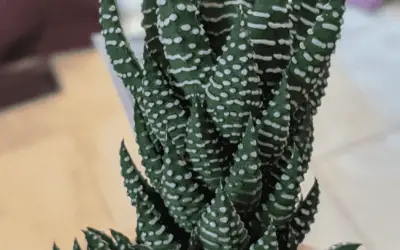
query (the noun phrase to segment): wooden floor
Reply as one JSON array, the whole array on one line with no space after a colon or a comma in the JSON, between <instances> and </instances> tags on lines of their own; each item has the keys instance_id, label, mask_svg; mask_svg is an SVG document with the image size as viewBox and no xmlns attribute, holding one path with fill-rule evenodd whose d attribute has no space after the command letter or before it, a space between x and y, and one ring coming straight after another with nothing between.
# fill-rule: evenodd
<instances>
[{"instance_id":1,"label":"wooden floor","mask_svg":"<svg viewBox=\"0 0 400 250\"><path fill-rule=\"evenodd\" d=\"M61 93L11 109L0 114L0 239L1 249L7 250L18 249L42 250L51 248L52 241L56 241L64 249L71 249L74 236L81 236L80 230L87 226L94 226L105 230L112 227L133 237L135 227L134 212L127 201L119 174L118 153L120 141L125 138L130 149L136 152L129 124L114 88L99 56L93 50L55 58L54 66L63 88Z\"/></svg>"},{"instance_id":2,"label":"wooden floor","mask_svg":"<svg viewBox=\"0 0 400 250\"><path fill-rule=\"evenodd\" d=\"M137 150L127 117L100 55L91 50L63 55L54 59L54 66L63 89L59 94L13 108L0 114L0 249L9 250L19 249L40 250L51 249L52 242L56 241L62 249L71 249L74 236L82 238L81 229L90 226L104 230L114 228L134 238L135 214L126 197L119 171L119 145L123 137L133 155ZM375 225L394 225L393 216L396 210L390 213L385 211L389 209L397 209L399 203L391 202L394 195L386 190L399 190L394 188L394 175L389 172L380 172L379 178L367 172L379 163L384 162L388 166L397 160L400 146L379 141L394 128L386 121L382 119L369 100L358 94L341 71L333 67L328 92L321 111L316 120L316 138L313 168L322 180L323 194L316 225L307 241L319 249L342 240L354 240L377 246L385 246L388 234L383 234L382 228L376 229ZM372 200L368 192L376 192L382 187L386 188L374 198L385 199L387 205L376 208L370 205ZM399 249L391 247L367 247L368 250ZM397 239L392 229L391 242L388 246L395 246ZM373 224L370 216L380 210ZM392 175L392 182L384 181ZM356 206L355 199L363 206ZM356 172L361 168L365 172Z\"/></svg>"}]
</instances>

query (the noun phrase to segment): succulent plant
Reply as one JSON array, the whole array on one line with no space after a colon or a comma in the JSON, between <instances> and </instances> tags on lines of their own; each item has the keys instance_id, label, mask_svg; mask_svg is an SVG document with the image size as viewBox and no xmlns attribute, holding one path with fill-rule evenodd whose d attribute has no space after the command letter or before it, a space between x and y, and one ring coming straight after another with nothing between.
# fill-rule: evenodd
<instances>
[{"instance_id":1,"label":"succulent plant","mask_svg":"<svg viewBox=\"0 0 400 250\"><path fill-rule=\"evenodd\" d=\"M134 115L136 138L145 172L138 172L123 141L120 150L122 175L128 195L137 212L137 238L132 241L119 232L111 231L111 236L92 228L84 230L89 250L121 250L125 249L178 250L265 249L294 250L301 244L313 223L319 201L319 187L317 179L306 197L302 197L300 184L304 179L311 158L313 138L313 117L317 112L329 76L330 58L334 51L340 32L344 10L344 0L243 0L239 1L199 0L143 0L143 18L142 25L146 32L143 59L139 60L131 51L120 24L118 11L114 0L101 0L100 20L108 54L115 71L134 97ZM340 244L330 249L358 249L358 244ZM76 241L74 249L81 249Z\"/></svg>"}]
</instances>

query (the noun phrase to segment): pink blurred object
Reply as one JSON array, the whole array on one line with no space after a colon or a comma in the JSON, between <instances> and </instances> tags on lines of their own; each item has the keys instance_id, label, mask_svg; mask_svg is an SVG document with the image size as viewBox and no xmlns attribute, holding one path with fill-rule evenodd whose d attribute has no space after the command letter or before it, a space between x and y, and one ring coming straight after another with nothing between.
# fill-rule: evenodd
<instances>
[{"instance_id":1,"label":"pink blurred object","mask_svg":"<svg viewBox=\"0 0 400 250\"><path fill-rule=\"evenodd\" d=\"M346 0L347 4L363 9L370 10L370 11L375 10L379 8L383 5L383 0Z\"/></svg>"}]
</instances>

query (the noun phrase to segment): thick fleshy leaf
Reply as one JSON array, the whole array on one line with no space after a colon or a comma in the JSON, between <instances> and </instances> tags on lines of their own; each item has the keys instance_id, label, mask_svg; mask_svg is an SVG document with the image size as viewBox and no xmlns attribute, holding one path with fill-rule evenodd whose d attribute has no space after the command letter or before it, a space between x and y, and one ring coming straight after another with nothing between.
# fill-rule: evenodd
<instances>
[{"instance_id":1,"label":"thick fleshy leaf","mask_svg":"<svg viewBox=\"0 0 400 250\"><path fill-rule=\"evenodd\" d=\"M308 35L304 42L300 42L300 49L292 58L288 68L287 69L289 88L291 92L291 103L297 107L309 99L309 92L312 90L315 83L317 74L324 68L335 48L335 44L339 36L343 21L342 17L344 12L344 0L333 0L326 5L323 12L316 19L315 25L308 31Z\"/></svg>"},{"instance_id":2,"label":"thick fleshy leaf","mask_svg":"<svg viewBox=\"0 0 400 250\"><path fill-rule=\"evenodd\" d=\"M254 60L254 55L247 27L246 19L241 8L238 9L239 14L235 22L231 33L227 38L227 43L222 47L223 52L221 56L217 58L217 64L213 69L214 74L210 79L210 83L206 88L207 107L208 111L212 116L217 127L223 137L227 139L233 144L238 144L244 131L249 116L258 117L260 109L262 105L262 93L259 87L260 79L257 74L257 65Z\"/></svg>"},{"instance_id":3,"label":"thick fleshy leaf","mask_svg":"<svg viewBox=\"0 0 400 250\"><path fill-rule=\"evenodd\" d=\"M255 54L255 60L258 65L258 73L261 79L261 85L265 98L270 98L272 87L278 85L284 71L290 59L292 41L290 33L290 30L293 26L288 14L290 10L287 0L274 0L268 1L260 0L256 0L253 9L249 10L248 21L248 27ZM268 104L268 99L266 101Z\"/></svg>"},{"instance_id":4,"label":"thick fleshy leaf","mask_svg":"<svg viewBox=\"0 0 400 250\"><path fill-rule=\"evenodd\" d=\"M121 160L122 174L124 178L124 185L126 186L128 195L131 199L132 205L137 206L137 200L138 196L145 197L142 199L149 200L156 207L157 211L164 211L167 209L164 203L165 202L158 192L151 186L147 182L138 170L133 164L131 159L123 143L121 145ZM172 217L170 217L168 213L162 213L162 219L163 223L167 223L172 233L176 234L180 234L184 232L174 222ZM161 190L161 186L157 189Z\"/></svg>"},{"instance_id":5,"label":"thick fleshy leaf","mask_svg":"<svg viewBox=\"0 0 400 250\"><path fill-rule=\"evenodd\" d=\"M268 109L264 110L260 120L261 124L258 127L258 136L257 141L259 149L259 153L263 166L267 166L275 163L283 152L288 140L290 124L290 114L291 110L290 101L290 95L288 89L287 77L284 74L279 87L274 93L274 97L269 103Z\"/></svg>"},{"instance_id":6,"label":"thick fleshy leaf","mask_svg":"<svg viewBox=\"0 0 400 250\"><path fill-rule=\"evenodd\" d=\"M277 183L276 183L274 191L269 197L269 202L265 205L262 206L263 210L263 218L268 217L272 218L273 222L276 226L280 226L286 223L291 217L295 210L295 207L298 201L298 197L301 191L300 188L300 181L303 180L298 178L302 175L303 171L302 166L302 159L298 152L297 146L294 146L290 162L285 166L279 166L282 172Z\"/></svg>"},{"instance_id":7,"label":"thick fleshy leaf","mask_svg":"<svg viewBox=\"0 0 400 250\"><path fill-rule=\"evenodd\" d=\"M102 34L105 40L105 46L115 73L116 72L117 76L121 78L125 86L130 90L133 95L137 96L136 86L140 85L142 74L142 69L130 48L130 44L125 37L122 30L117 8L117 5L114 0L100 0L100 23L102 27Z\"/></svg>"},{"instance_id":8,"label":"thick fleshy leaf","mask_svg":"<svg viewBox=\"0 0 400 250\"><path fill-rule=\"evenodd\" d=\"M74 241L73 248L73 250L81 250L82 249L79 244L76 238Z\"/></svg>"},{"instance_id":9,"label":"thick fleshy leaf","mask_svg":"<svg viewBox=\"0 0 400 250\"><path fill-rule=\"evenodd\" d=\"M361 245L362 244L354 243L341 243L337 244L329 248L328 250L357 250Z\"/></svg>"},{"instance_id":10,"label":"thick fleshy leaf","mask_svg":"<svg viewBox=\"0 0 400 250\"><path fill-rule=\"evenodd\" d=\"M167 76L168 61L165 57L162 45L160 41L159 36L157 24L157 13L158 11L157 0L147 0L142 2L142 10L143 18L141 24L145 31L145 36L144 40L145 44L145 47L152 58L154 58L157 63L162 71L164 76Z\"/></svg>"},{"instance_id":11,"label":"thick fleshy leaf","mask_svg":"<svg viewBox=\"0 0 400 250\"><path fill-rule=\"evenodd\" d=\"M168 209L170 214L187 233L191 233L195 226L206 204L205 198L198 183L193 179L193 174L189 169L188 164L182 156L177 154L177 152L171 143L171 140L167 140L170 144L166 146L163 160L164 164L163 169L163 176L161 181L162 189L161 193L164 200L165 204Z\"/></svg>"},{"instance_id":12,"label":"thick fleshy leaf","mask_svg":"<svg viewBox=\"0 0 400 250\"><path fill-rule=\"evenodd\" d=\"M178 250L181 248L181 244L178 243L176 237L180 237L178 235L174 236L172 233L168 232L169 228L167 228L167 225L164 225L161 216L160 211L157 211L155 207L147 197L139 194L137 199L138 203L136 213L137 211L137 228L136 226L137 242L150 247L154 250Z\"/></svg>"},{"instance_id":13,"label":"thick fleshy leaf","mask_svg":"<svg viewBox=\"0 0 400 250\"><path fill-rule=\"evenodd\" d=\"M135 165L125 145L123 140L120 147L120 158L121 174L124 179L124 184L125 188L133 206L136 206L136 198L138 193L143 192L147 195L149 192L153 192L153 188L149 186L148 182L144 178Z\"/></svg>"},{"instance_id":14,"label":"thick fleshy leaf","mask_svg":"<svg viewBox=\"0 0 400 250\"><path fill-rule=\"evenodd\" d=\"M152 58L151 59L147 50L144 57L144 75L141 88L144 97L143 101L143 105L148 124L150 125L155 134L162 144L165 144L166 134L170 134L173 143L178 150L182 149L184 146L185 129L187 120L187 115L185 110L181 105L179 99L176 98L167 80L163 77L161 72L157 65ZM168 127L168 131L166 131L165 127Z\"/></svg>"},{"instance_id":15,"label":"thick fleshy leaf","mask_svg":"<svg viewBox=\"0 0 400 250\"><path fill-rule=\"evenodd\" d=\"M100 237L102 241L106 242L110 249L113 250L118 250L116 245L115 244L113 240L110 236L103 232L99 230L89 227L88 226L87 231L88 231Z\"/></svg>"},{"instance_id":16,"label":"thick fleshy leaf","mask_svg":"<svg viewBox=\"0 0 400 250\"><path fill-rule=\"evenodd\" d=\"M223 176L227 169L227 158L221 140L209 115L205 110L205 107L197 97L194 101L190 117L186 129L186 150L192 170L196 172L199 178L206 184L209 189L214 190L218 187Z\"/></svg>"},{"instance_id":17,"label":"thick fleshy leaf","mask_svg":"<svg viewBox=\"0 0 400 250\"><path fill-rule=\"evenodd\" d=\"M239 215L236 211L232 203L221 186L216 191L216 195L206 210L201 216L199 223L199 238L204 250L236 249L244 249L248 244L249 238L248 233Z\"/></svg>"},{"instance_id":18,"label":"thick fleshy leaf","mask_svg":"<svg viewBox=\"0 0 400 250\"><path fill-rule=\"evenodd\" d=\"M294 242L296 245L300 244L303 240L305 236L310 230L310 225L314 222L315 218L315 214L317 213L317 209L319 202L319 193L320 195L319 185L317 180L315 180L313 185L305 199L301 201L298 207L296 212L289 223L290 232L288 233L293 234L294 238Z\"/></svg>"},{"instance_id":19,"label":"thick fleshy leaf","mask_svg":"<svg viewBox=\"0 0 400 250\"><path fill-rule=\"evenodd\" d=\"M264 249L273 250L279 250L275 226L272 223L264 233L262 237L256 242L250 246L250 250L266 250Z\"/></svg>"},{"instance_id":20,"label":"thick fleshy leaf","mask_svg":"<svg viewBox=\"0 0 400 250\"><path fill-rule=\"evenodd\" d=\"M216 55L220 56L222 52L222 46L226 43L226 39L231 31L234 18L237 18L237 5L239 1L237 3L234 1L218 2L214 0L200 0L200 13L201 21L204 26L205 32L208 37L210 41L210 45Z\"/></svg>"},{"instance_id":21,"label":"thick fleshy leaf","mask_svg":"<svg viewBox=\"0 0 400 250\"><path fill-rule=\"evenodd\" d=\"M184 89L185 93L189 96L196 92L200 92L202 84L205 84L212 65L212 51L210 47L208 39L203 28L200 24L197 19L199 12L196 6L189 0L159 0L157 3L159 8L158 15L158 24L160 40L164 47L164 53L169 62L170 68L169 72L176 80L175 85Z\"/></svg>"},{"instance_id":22,"label":"thick fleshy leaf","mask_svg":"<svg viewBox=\"0 0 400 250\"><path fill-rule=\"evenodd\" d=\"M91 231L86 230L82 231L84 232L88 247L88 249L93 250L113 250L106 241L103 240L102 237Z\"/></svg>"},{"instance_id":23,"label":"thick fleshy leaf","mask_svg":"<svg viewBox=\"0 0 400 250\"><path fill-rule=\"evenodd\" d=\"M300 22L301 10L301 4L302 0L294 0L290 1L288 6L290 10L289 15L289 19L291 20L292 24L292 29L290 29L290 33L292 41L292 47L291 56L292 56L298 52L300 42L305 40L305 37L301 37L298 33L297 30Z\"/></svg>"},{"instance_id":24,"label":"thick fleshy leaf","mask_svg":"<svg viewBox=\"0 0 400 250\"><path fill-rule=\"evenodd\" d=\"M159 141L146 123L146 121L142 114L142 112L138 106L135 102L134 109L134 118L136 137L136 141L139 147L139 153L141 157L141 161L142 165L145 169L145 174L149 177L149 181L156 190L159 191L161 178L162 174L162 167L163 163L162 160L163 150L162 146Z\"/></svg>"},{"instance_id":25,"label":"thick fleshy leaf","mask_svg":"<svg viewBox=\"0 0 400 250\"><path fill-rule=\"evenodd\" d=\"M298 52L299 48L300 42L304 41L308 35L306 31L314 26L316 17L320 14L321 10L315 5L321 1L317 0L308 0L302 1L294 0L293 11L292 15L294 15L296 20L293 29L295 33L294 42L294 50Z\"/></svg>"},{"instance_id":26,"label":"thick fleshy leaf","mask_svg":"<svg viewBox=\"0 0 400 250\"><path fill-rule=\"evenodd\" d=\"M330 59L325 60L327 61L325 66L317 76L316 79L315 85L313 89L309 94L309 98L310 98L309 102L312 109L312 113L313 115L317 114L317 110L320 106L321 104L321 100L325 95L325 90L328 84L329 73L329 69L331 65Z\"/></svg>"},{"instance_id":27,"label":"thick fleshy leaf","mask_svg":"<svg viewBox=\"0 0 400 250\"><path fill-rule=\"evenodd\" d=\"M257 150L256 133L254 123L250 117L242 142L239 144L237 153L234 159L234 164L230 169L230 173L226 179L225 184L225 191L239 213L247 213L255 210L261 198L262 184L262 174L260 170L261 163L258 157Z\"/></svg>"},{"instance_id":28,"label":"thick fleshy leaf","mask_svg":"<svg viewBox=\"0 0 400 250\"><path fill-rule=\"evenodd\" d=\"M127 237L121 233L115 230L111 229L110 231L113 238L115 242L116 247L117 245L117 250L126 250L134 248L131 242L128 237Z\"/></svg>"},{"instance_id":29,"label":"thick fleshy leaf","mask_svg":"<svg viewBox=\"0 0 400 250\"><path fill-rule=\"evenodd\" d=\"M51 249L56 250L60 250L60 248L55 244L57 243L53 243L53 248Z\"/></svg>"},{"instance_id":30,"label":"thick fleshy leaf","mask_svg":"<svg viewBox=\"0 0 400 250\"><path fill-rule=\"evenodd\" d=\"M292 126L294 127L292 130L293 135L292 136L293 140L298 146L299 153L302 159L303 163L303 175L308 171L308 165L311 160L311 156L312 154L313 148L312 144L314 140L314 136L313 135L314 129L312 117L311 110L305 110L301 108L297 110L297 114L299 117L299 119L293 119L292 122L293 122Z\"/></svg>"}]
</instances>

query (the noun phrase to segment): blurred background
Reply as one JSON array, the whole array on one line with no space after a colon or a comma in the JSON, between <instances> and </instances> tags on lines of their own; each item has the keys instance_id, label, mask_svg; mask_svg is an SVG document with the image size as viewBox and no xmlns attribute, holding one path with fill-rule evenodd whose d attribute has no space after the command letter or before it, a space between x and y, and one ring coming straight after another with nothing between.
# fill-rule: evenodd
<instances>
[{"instance_id":1,"label":"blurred background","mask_svg":"<svg viewBox=\"0 0 400 250\"><path fill-rule=\"evenodd\" d=\"M0 4L0 237L0 249L9 250L25 249L34 250L51 249L52 242L56 240L63 249L71 249L74 236L83 239L80 230L88 226L104 230L114 228L134 238L135 214L126 197L119 171L118 149L122 137L126 140L129 149L135 156L137 150L132 131L130 97L110 69L99 32L97 0L36 0L2 0ZM327 95L316 118L316 138L310 177L305 184L305 191L314 175L320 179L322 191L320 212L306 242L318 250L340 241L356 241L364 243L364 250L399 250L400 197L397 192L400 188L400 80L398 76L400 67L400 1L349 0L341 39L334 57ZM140 27L140 1L119 0L125 34L131 39L133 50L140 54L143 31Z\"/></svg>"}]
</instances>

